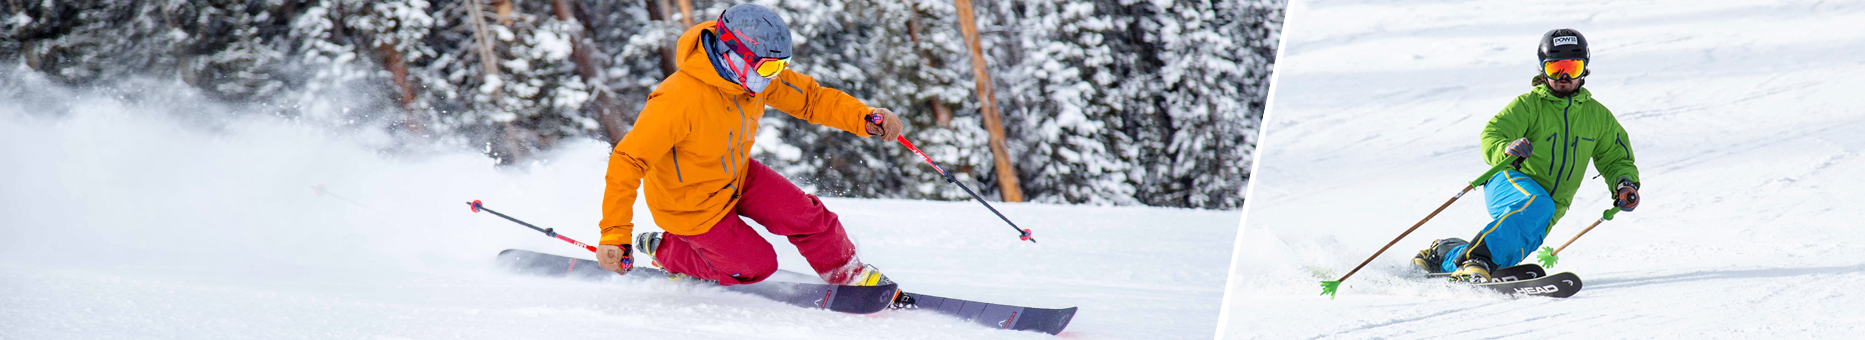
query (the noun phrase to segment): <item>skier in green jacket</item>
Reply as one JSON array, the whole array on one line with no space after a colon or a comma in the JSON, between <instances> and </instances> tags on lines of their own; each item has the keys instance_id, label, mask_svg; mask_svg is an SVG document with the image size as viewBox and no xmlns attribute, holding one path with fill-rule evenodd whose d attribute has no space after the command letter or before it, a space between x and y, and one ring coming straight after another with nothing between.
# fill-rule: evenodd
<instances>
[{"instance_id":1,"label":"skier in green jacket","mask_svg":"<svg viewBox=\"0 0 1865 340\"><path fill-rule=\"evenodd\" d=\"M1540 42L1538 75L1533 80L1534 89L1516 98L1488 122L1480 137L1484 160L1491 165L1521 161L1515 169L1497 172L1484 186L1491 221L1469 241L1457 238L1437 239L1413 259L1414 264L1431 273L1451 272L1460 279L1488 280L1490 270L1516 265L1541 245L1547 233L1566 211L1586 174L1585 167L1590 160L1612 191L1615 206L1628 213L1638 207L1640 182L1630 138L1614 116L1583 87L1591 54L1584 36L1572 29L1556 29L1545 33Z\"/></svg>"}]
</instances>

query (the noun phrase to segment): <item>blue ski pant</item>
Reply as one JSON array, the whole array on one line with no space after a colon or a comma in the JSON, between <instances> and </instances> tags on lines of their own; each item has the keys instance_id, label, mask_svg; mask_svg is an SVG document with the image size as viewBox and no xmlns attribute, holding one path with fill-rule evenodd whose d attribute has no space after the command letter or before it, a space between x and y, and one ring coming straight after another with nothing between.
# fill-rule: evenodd
<instances>
[{"instance_id":1,"label":"blue ski pant","mask_svg":"<svg viewBox=\"0 0 1865 340\"><path fill-rule=\"evenodd\" d=\"M1504 268L1518 264L1543 243L1555 210L1555 204L1544 188L1521 172L1507 170L1496 173L1484 186L1488 212L1493 219L1466 245L1455 247L1446 255L1447 259L1485 258L1496 268ZM1448 260L1439 264L1445 272L1454 272L1461 263Z\"/></svg>"}]
</instances>

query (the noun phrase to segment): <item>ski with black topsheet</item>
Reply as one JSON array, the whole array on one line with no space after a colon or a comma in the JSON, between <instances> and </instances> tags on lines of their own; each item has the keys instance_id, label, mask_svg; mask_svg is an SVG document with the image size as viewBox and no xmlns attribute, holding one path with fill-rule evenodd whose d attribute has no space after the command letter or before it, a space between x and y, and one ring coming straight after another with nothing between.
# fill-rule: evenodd
<instances>
[{"instance_id":1,"label":"ski with black topsheet","mask_svg":"<svg viewBox=\"0 0 1865 340\"><path fill-rule=\"evenodd\" d=\"M1056 309L1027 307L979 302L899 291L896 284L877 286L848 286L808 283L766 281L755 284L724 286L727 290L743 292L802 307L823 309L856 314L869 314L886 309L909 310L922 310L955 317L982 325L995 328L1056 334L1067 327L1078 308L1073 307ZM596 279L618 275L600 268L596 261L513 249L501 251L497 260L500 264L520 273L544 276ZM664 278L669 274L656 268L637 267L625 277Z\"/></svg>"},{"instance_id":2,"label":"ski with black topsheet","mask_svg":"<svg viewBox=\"0 0 1865 340\"><path fill-rule=\"evenodd\" d=\"M1571 296L1581 290L1583 283L1577 275L1570 272L1563 272L1547 276L1525 280L1478 283L1471 284L1474 286L1488 288L1506 294L1521 294L1531 296L1538 296L1564 298Z\"/></svg>"},{"instance_id":3,"label":"ski with black topsheet","mask_svg":"<svg viewBox=\"0 0 1865 340\"><path fill-rule=\"evenodd\" d=\"M1545 273L1545 269L1537 264L1529 263L1498 269L1491 272L1491 279L1481 283L1465 282L1458 282L1491 289L1506 294L1518 294L1564 298L1579 292L1582 282L1577 275L1565 272L1550 276ZM1426 273L1427 278L1449 279L1451 273Z\"/></svg>"},{"instance_id":4,"label":"ski with black topsheet","mask_svg":"<svg viewBox=\"0 0 1865 340\"><path fill-rule=\"evenodd\" d=\"M726 290L746 293L805 308L825 309L839 312L857 314L871 314L891 307L898 292L896 284L873 286L854 286L768 281L753 284L722 286ZM508 248L498 255L497 262L512 270L526 274L559 277L572 277L593 279L611 277L619 274L602 269L596 261ZM656 268L638 267L629 272L625 277L656 278L668 278L669 274Z\"/></svg>"},{"instance_id":5,"label":"ski with black topsheet","mask_svg":"<svg viewBox=\"0 0 1865 340\"><path fill-rule=\"evenodd\" d=\"M1074 307L1056 309L1025 307L980 302L927 295L908 292L903 292L895 302L894 309L925 310L955 317L989 327L1014 330L1035 331L1056 335L1068 326L1078 308Z\"/></svg>"}]
</instances>

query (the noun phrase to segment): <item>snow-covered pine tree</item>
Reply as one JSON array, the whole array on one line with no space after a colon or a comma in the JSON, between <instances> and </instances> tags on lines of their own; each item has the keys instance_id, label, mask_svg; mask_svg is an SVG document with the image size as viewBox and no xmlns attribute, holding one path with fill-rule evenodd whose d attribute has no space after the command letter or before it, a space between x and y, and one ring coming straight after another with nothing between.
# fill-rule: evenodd
<instances>
[{"instance_id":1,"label":"snow-covered pine tree","mask_svg":"<svg viewBox=\"0 0 1865 340\"><path fill-rule=\"evenodd\" d=\"M480 39L484 25L478 25L468 16L479 15L481 24L492 19L484 18L492 13L478 0L436 0L431 3L429 13L435 24L423 43L435 53L432 58L410 65L411 73L420 74L411 80L423 90L417 102L426 103L431 115L430 130L445 136L463 139L472 144L484 147L484 151L491 154L489 143L494 133L476 113L471 97L478 93L479 85L489 78L500 77L495 66L489 75L481 60L492 40L482 45Z\"/></svg>"},{"instance_id":2,"label":"snow-covered pine tree","mask_svg":"<svg viewBox=\"0 0 1865 340\"><path fill-rule=\"evenodd\" d=\"M974 99L974 82L966 78L972 74L968 48L958 28L958 15L952 0L922 0L913 2L906 23L911 48L892 53L911 53L919 58L915 60L895 60L891 62L903 79L918 85L913 92L905 93L903 107L895 108L913 129L911 138L923 151L962 181L978 190L995 190L995 166L988 144L989 135L984 126L980 103ZM970 199L969 195L953 185L945 184L937 172L924 165L909 151L895 147L905 160L903 178L909 178L905 188L909 198L928 198L952 200ZM932 105L942 105L950 116L943 125L939 120L937 109Z\"/></svg>"},{"instance_id":3,"label":"snow-covered pine tree","mask_svg":"<svg viewBox=\"0 0 1865 340\"><path fill-rule=\"evenodd\" d=\"M422 41L432 26L432 20L426 15L424 2L419 0L393 0L373 3L347 0L325 0L296 3L297 11L288 25L289 58L301 84L294 97L288 99L305 117L322 121L369 126L400 120L407 116L400 106L400 90L393 85L391 76L384 68L381 46L393 47L409 65L434 54ZM415 102L408 109L425 110L429 104L418 90ZM410 72L411 83L422 76L416 72Z\"/></svg>"},{"instance_id":4,"label":"snow-covered pine tree","mask_svg":"<svg viewBox=\"0 0 1865 340\"><path fill-rule=\"evenodd\" d=\"M473 145L484 145L488 154L506 164L518 161L567 137L585 136L602 139L597 122L579 109L590 97L590 89L579 77L571 60L570 37L581 30L580 22L555 20L546 2L516 3L493 0L462 0L458 1L436 1L435 28L429 41L437 56L422 67L438 77L423 80L438 96L435 121L439 129L459 132Z\"/></svg>"},{"instance_id":5,"label":"snow-covered pine tree","mask_svg":"<svg viewBox=\"0 0 1865 340\"><path fill-rule=\"evenodd\" d=\"M505 84L506 94L500 102L500 110L516 114L515 125L537 135L536 148L545 148L564 138L574 137L603 138L595 117L587 115L581 108L591 97L591 89L582 80L571 58L573 37L581 34L582 25L574 20L559 20L552 14L549 1L516 2L509 26L515 38L508 42L510 58L501 63L510 75Z\"/></svg>"},{"instance_id":6,"label":"snow-covered pine tree","mask_svg":"<svg viewBox=\"0 0 1865 340\"><path fill-rule=\"evenodd\" d=\"M284 13L278 1L139 1L93 0L75 1L8 2L4 14L4 38L0 38L0 59L20 62L54 80L71 85L111 85L134 78L179 79L215 98L236 101L267 100L289 85L281 75L284 62Z\"/></svg>"},{"instance_id":7,"label":"snow-covered pine tree","mask_svg":"<svg viewBox=\"0 0 1865 340\"><path fill-rule=\"evenodd\" d=\"M1122 133L1123 96L1110 90L1122 81L1133 81L1117 76L1119 71L1107 33L1118 31L1127 19L1104 17L1103 2L1016 1L980 6L980 23L981 39L996 37L985 42L1000 84L999 99L1005 115L1006 133L1026 198L1036 202L1103 204L1134 204L1135 186L1128 173L1134 162L1128 135Z\"/></svg>"},{"instance_id":8,"label":"snow-covered pine tree","mask_svg":"<svg viewBox=\"0 0 1865 340\"><path fill-rule=\"evenodd\" d=\"M1234 210L1241 207L1266 94L1282 15L1282 2L1257 0L1219 1L1180 0L1160 3L1171 7L1140 9L1139 25L1147 46L1152 46L1160 67L1143 86L1135 87L1129 102L1153 106L1156 118L1135 131L1145 135L1139 145L1145 171L1138 197L1144 204ZM1137 4L1148 8L1154 4Z\"/></svg>"},{"instance_id":9,"label":"snow-covered pine tree","mask_svg":"<svg viewBox=\"0 0 1865 340\"><path fill-rule=\"evenodd\" d=\"M435 55L435 51L427 45L425 40L433 29L435 21L428 13L430 4L424 0L385 0L381 1L352 1L344 3L347 11L354 13L345 17L345 25L359 40L355 48L370 48L356 52L374 57L366 65L374 66L374 80L387 82L377 84L376 88L385 88L385 93L398 94L391 96L399 108L408 112L404 119L407 127L424 127L428 122L427 117L431 117L432 97L422 95L414 85L416 77L433 77L433 75L409 71L417 68L407 66L417 64Z\"/></svg>"},{"instance_id":10,"label":"snow-covered pine tree","mask_svg":"<svg viewBox=\"0 0 1865 340\"><path fill-rule=\"evenodd\" d=\"M672 20L650 20L649 9L644 5L650 1L628 0L595 0L581 3L582 13L588 16L585 24L591 29L586 32L595 53L592 58L602 60L605 67L598 82L616 98L623 130L627 129L644 106L647 96L665 76L661 67L661 47L671 45L684 28Z\"/></svg>"},{"instance_id":11,"label":"snow-covered pine tree","mask_svg":"<svg viewBox=\"0 0 1865 340\"><path fill-rule=\"evenodd\" d=\"M135 76L177 75L216 96L228 99L248 99L256 95L270 94L284 86L272 73L282 55L272 44L283 31L275 28L273 15L279 3L268 1L144 1L91 0L75 1L8 2L5 23L6 44L14 47L0 53L10 60L17 60L57 81L72 85L116 82Z\"/></svg>"},{"instance_id":12,"label":"snow-covered pine tree","mask_svg":"<svg viewBox=\"0 0 1865 340\"><path fill-rule=\"evenodd\" d=\"M994 73L1000 74L998 91L1026 195L1035 201L1105 204L1133 204L1232 209L1240 206L1264 98L1282 6L1280 1L1151 1L1109 0L1082 2L1044 0L980 1L980 23Z\"/></svg>"},{"instance_id":13,"label":"snow-covered pine tree","mask_svg":"<svg viewBox=\"0 0 1865 340\"><path fill-rule=\"evenodd\" d=\"M53 8L47 8L52 3L43 3L27 4L14 2L0 2L0 13L6 13L5 17L0 17L0 60L10 64L20 59L25 40L51 34L50 30L58 23L51 14L55 12Z\"/></svg>"},{"instance_id":14,"label":"snow-covered pine tree","mask_svg":"<svg viewBox=\"0 0 1865 340\"><path fill-rule=\"evenodd\" d=\"M175 64L168 54L192 35L168 25L170 17L186 4L179 1L132 1L89 0L85 1L51 1L9 2L8 7L16 9L6 18L9 38L1 39L20 48L0 51L54 80L68 85L82 85L121 80L148 70L175 70Z\"/></svg>"},{"instance_id":15,"label":"snow-covered pine tree","mask_svg":"<svg viewBox=\"0 0 1865 340\"><path fill-rule=\"evenodd\" d=\"M206 1L192 2L180 7L193 7L190 16L169 22L179 24L178 30L192 33L177 53L169 54L182 62L180 72L183 80L211 95L228 101L264 101L282 93L287 86L283 68L287 65L285 50L289 48L283 15L282 2L275 0L263 1Z\"/></svg>"}]
</instances>

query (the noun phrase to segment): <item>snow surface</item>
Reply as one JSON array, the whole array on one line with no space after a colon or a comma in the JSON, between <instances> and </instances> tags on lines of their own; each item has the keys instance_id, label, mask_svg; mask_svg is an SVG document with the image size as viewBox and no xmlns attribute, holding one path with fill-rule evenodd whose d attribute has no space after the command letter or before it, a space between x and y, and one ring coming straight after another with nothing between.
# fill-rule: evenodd
<instances>
[{"instance_id":1,"label":"snow surface","mask_svg":"<svg viewBox=\"0 0 1865 340\"><path fill-rule=\"evenodd\" d=\"M1439 338L1449 335L1479 338L1850 338L1865 330L1865 245L1864 220L1865 112L1858 93L1865 84L1865 2L1664 0L1523 2L1455 1L1295 1L1292 10L1253 187L1227 295L1222 338ZM1537 38L1546 30L1565 27L1579 29L1594 47L1588 89L1615 113L1632 137L1643 180L1642 208L1608 220L1566 249L1554 271L1575 271L1586 280L1584 291L1569 299L1515 298L1419 279L1408 258L1438 237L1470 237L1488 220L1475 190L1342 284L1337 300L1318 295L1318 281L1338 278L1426 214L1487 168L1475 150L1479 130L1508 101L1529 89ZM1611 206L1603 180L1589 180L1580 190L1571 211L1554 228L1546 243L1558 247Z\"/></svg>"},{"instance_id":2,"label":"snow surface","mask_svg":"<svg viewBox=\"0 0 1865 340\"><path fill-rule=\"evenodd\" d=\"M463 202L478 198L494 209L586 242L594 242L607 150L600 141L571 141L539 162L500 169L477 151L442 147L387 150L383 135L314 122L196 110L202 106L164 104L195 100L163 95L127 99L78 91L46 91L43 80L13 77L28 84L1 85L0 142L0 276L0 339L117 338L582 338L937 339L1048 338L1047 334L990 329L928 312L892 311L865 316L797 308L742 294L672 282L591 282L522 276L499 271L491 260L501 249L518 248L588 257L581 250L487 214L471 214ZM1226 266L1239 222L1240 212L1151 208L997 204L1004 213L1033 231L1042 244L1024 242L976 202L824 199L841 217L867 260L908 289L926 294L1037 307L1081 307L1063 339L1208 338L1215 330ZM786 270L809 271L792 246L773 237ZM648 216L644 202L637 204L637 216Z\"/></svg>"}]
</instances>

